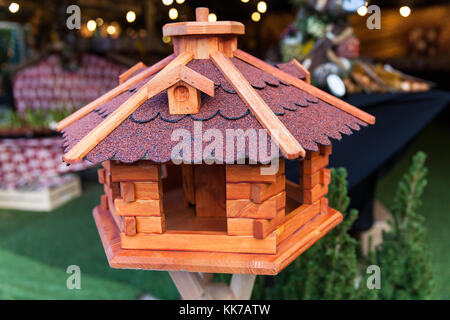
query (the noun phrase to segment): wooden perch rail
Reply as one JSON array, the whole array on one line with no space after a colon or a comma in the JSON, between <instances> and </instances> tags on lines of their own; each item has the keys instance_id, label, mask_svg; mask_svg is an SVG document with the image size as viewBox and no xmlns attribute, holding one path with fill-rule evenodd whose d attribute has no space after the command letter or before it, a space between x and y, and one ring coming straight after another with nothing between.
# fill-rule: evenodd
<instances>
[{"instance_id":1,"label":"wooden perch rail","mask_svg":"<svg viewBox=\"0 0 450 320\"><path fill-rule=\"evenodd\" d=\"M154 74L167 66L171 61L175 59L176 55L172 54L150 67L146 70L139 73L118 86L86 105L58 123L56 127L57 131L61 131L62 130L74 122L80 119L91 112L97 108L101 105L107 102L117 96L131 87L135 85L142 80Z\"/></svg>"},{"instance_id":2,"label":"wooden perch rail","mask_svg":"<svg viewBox=\"0 0 450 320\"><path fill-rule=\"evenodd\" d=\"M234 56L262 70L267 72L292 85L311 94L324 101L352 115L369 124L375 124L375 117L321 90L275 67L241 50L238 49L234 51Z\"/></svg>"},{"instance_id":3,"label":"wooden perch rail","mask_svg":"<svg viewBox=\"0 0 450 320\"><path fill-rule=\"evenodd\" d=\"M69 151L63 156L63 160L68 163L75 163L79 161L100 142L104 139L125 120L144 102L149 98L164 90L163 88L167 86L167 82L165 79L165 75L173 69L181 65L185 65L193 59L193 54L189 52L185 52L177 56L173 61L172 61L159 73L127 100L117 109L102 122L90 132Z\"/></svg>"},{"instance_id":4,"label":"wooden perch rail","mask_svg":"<svg viewBox=\"0 0 450 320\"><path fill-rule=\"evenodd\" d=\"M223 53L216 51L210 55L213 62L231 84L241 98L246 104L258 120L268 132L271 137L286 156L287 158L292 159L305 156L305 151L296 139L292 135L261 97L257 94L253 88L238 69L234 65Z\"/></svg>"}]
</instances>

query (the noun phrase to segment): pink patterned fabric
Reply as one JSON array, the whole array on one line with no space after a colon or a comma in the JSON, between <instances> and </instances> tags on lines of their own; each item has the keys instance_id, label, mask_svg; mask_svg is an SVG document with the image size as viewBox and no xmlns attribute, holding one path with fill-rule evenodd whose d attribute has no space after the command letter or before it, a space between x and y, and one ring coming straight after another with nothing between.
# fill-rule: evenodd
<instances>
[{"instance_id":1,"label":"pink patterned fabric","mask_svg":"<svg viewBox=\"0 0 450 320\"><path fill-rule=\"evenodd\" d=\"M65 181L63 174L86 169L93 165L83 161L68 167L62 160L62 138L37 138L35 139L6 139L0 140L0 188L5 189L30 188L33 189L57 184Z\"/></svg>"},{"instance_id":2,"label":"pink patterned fabric","mask_svg":"<svg viewBox=\"0 0 450 320\"><path fill-rule=\"evenodd\" d=\"M47 109L66 108L70 110L81 107L118 85L118 76L127 69L124 67L97 56L88 54L84 54L82 58L82 63L80 68L74 72L64 71L60 66L57 55L52 55L33 66L20 71L16 74L13 84L13 92L15 104L18 111L22 112L27 109Z\"/></svg>"}]
</instances>

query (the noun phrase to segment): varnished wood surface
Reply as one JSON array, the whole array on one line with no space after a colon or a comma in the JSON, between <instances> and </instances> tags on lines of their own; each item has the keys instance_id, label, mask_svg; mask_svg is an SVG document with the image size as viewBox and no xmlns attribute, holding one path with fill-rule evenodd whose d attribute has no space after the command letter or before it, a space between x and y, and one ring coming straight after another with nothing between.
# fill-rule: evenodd
<instances>
[{"instance_id":1,"label":"varnished wood surface","mask_svg":"<svg viewBox=\"0 0 450 320\"><path fill-rule=\"evenodd\" d=\"M240 97L246 104L261 124L268 132L271 137L279 147L287 158L292 159L305 156L305 151L298 141L293 136L289 130L284 125L281 121L273 112L263 99L255 91L248 81L230 60L222 53L218 51L211 54L210 57L213 62L223 75L229 81Z\"/></svg>"},{"instance_id":2,"label":"varnished wood surface","mask_svg":"<svg viewBox=\"0 0 450 320\"><path fill-rule=\"evenodd\" d=\"M163 36L168 36L198 35L229 34L239 35L245 33L245 26L241 23L232 21L204 22L201 21L197 22L180 22L167 24L163 26Z\"/></svg>"},{"instance_id":3,"label":"varnished wood surface","mask_svg":"<svg viewBox=\"0 0 450 320\"><path fill-rule=\"evenodd\" d=\"M121 249L120 234L108 212L99 206L94 209L94 217L110 266L114 268L167 270L182 270L195 272L258 274L275 275L279 272L331 229L342 221L342 215L334 209L329 208L327 213L322 213L294 233L277 247L277 254L271 255L201 252L163 251Z\"/></svg>"},{"instance_id":4,"label":"varnished wood surface","mask_svg":"<svg viewBox=\"0 0 450 320\"><path fill-rule=\"evenodd\" d=\"M164 210L166 222L166 230L183 231L207 231L226 232L226 216L196 216L195 211L195 206L189 205L190 206L185 206L183 201L179 201L183 198L183 192L181 188L177 189L172 189L164 193Z\"/></svg>"},{"instance_id":5,"label":"varnished wood surface","mask_svg":"<svg viewBox=\"0 0 450 320\"><path fill-rule=\"evenodd\" d=\"M194 166L195 202L197 216L202 217L208 216L219 217L226 217L225 197L226 195L225 180L225 165L209 165L203 164Z\"/></svg>"},{"instance_id":6,"label":"varnished wood surface","mask_svg":"<svg viewBox=\"0 0 450 320\"><path fill-rule=\"evenodd\" d=\"M228 236L225 232L221 233L209 232L184 232L166 231L165 233L159 234L150 234L138 233L132 237L128 236L124 233L121 233L121 245L122 249L166 250L171 251L208 252L235 253L267 254L271 255L276 253L276 246L277 242L276 235L273 234L263 239L256 239L251 236Z\"/></svg>"}]
</instances>

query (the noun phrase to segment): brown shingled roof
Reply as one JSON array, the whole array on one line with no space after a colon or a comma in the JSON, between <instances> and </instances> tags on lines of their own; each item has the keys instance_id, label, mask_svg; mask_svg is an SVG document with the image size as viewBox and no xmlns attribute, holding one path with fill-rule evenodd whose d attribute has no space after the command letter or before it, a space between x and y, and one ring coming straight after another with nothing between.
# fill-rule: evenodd
<instances>
[{"instance_id":1,"label":"brown shingled roof","mask_svg":"<svg viewBox=\"0 0 450 320\"><path fill-rule=\"evenodd\" d=\"M155 82L154 78L163 78L167 68L176 63L177 59L172 55L154 67L142 68L123 83L114 93L110 93L107 99L98 99L101 103L91 104L71 119L67 119L60 127L63 133L65 151L74 150L75 146L85 153L78 153L93 163L114 159L129 163L144 159L160 162L170 162L172 149L179 142L170 140L173 130L181 128L190 131L193 138L197 133L193 127L201 123L203 132L209 129L219 129L223 134L225 147L226 129L266 129L267 123L261 123L261 115L257 114L259 110L248 104L245 97L235 83L231 83L211 59L196 59L195 54L189 59L185 59L181 64L212 81L215 88L213 97L203 94L201 98L202 103L200 113L174 115L169 113L167 90L155 91L153 96L134 106L131 113L113 128L103 139L91 140L92 148L83 148L89 134L106 119L119 112L124 105L134 99L146 84ZM303 68L292 62L273 67L239 50L235 50L233 56L225 58L251 85L252 94L261 99L262 104L267 106L280 122L279 126L295 139L294 152L287 156L292 158L292 154L300 155L303 149L314 151L319 150L317 144L330 145L330 139L341 139L342 134L348 135L369 123L374 123L373 117L354 107L313 87L304 80L308 76ZM254 161L268 161L270 154L262 155L246 141L245 156ZM80 160L70 154L64 160L70 163ZM203 147L207 146L209 142L203 142ZM197 162L203 159L192 159Z\"/></svg>"}]
</instances>

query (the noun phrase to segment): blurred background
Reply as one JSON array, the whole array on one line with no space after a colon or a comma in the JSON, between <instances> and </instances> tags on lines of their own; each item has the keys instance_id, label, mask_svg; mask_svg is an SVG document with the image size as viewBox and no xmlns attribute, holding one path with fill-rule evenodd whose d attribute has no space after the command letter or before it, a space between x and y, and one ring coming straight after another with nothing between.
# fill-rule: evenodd
<instances>
[{"instance_id":1,"label":"blurred background","mask_svg":"<svg viewBox=\"0 0 450 320\"><path fill-rule=\"evenodd\" d=\"M358 209L359 214L350 231L366 251L370 237L376 245L381 242L381 231L387 228L394 194L399 180L410 164L412 154L422 149L428 156L428 186L423 197L424 224L428 230L427 244L432 255L432 268L437 283L432 298L450 299L450 237L447 231L450 221L450 201L448 197L450 176L450 152L447 146L450 139L449 113L450 35L450 5L447 1L403 0L370 1L310 0L209 0L78 0L64 1L0 0L0 299L93 299L178 298L178 294L166 272L115 270L109 268L91 213L103 191L96 181L96 169L86 162L68 167L61 162L62 140L54 130L56 122L116 86L119 75L139 61L151 65L173 52L171 38L162 36L162 26L166 23L195 20L195 7L206 6L210 9L209 21L224 20L240 21L246 25L246 35L239 37L239 48L272 63L297 59L310 71L313 84L375 115L378 124L335 144L330 167L346 167L351 207ZM83 275L82 291L66 289L67 269L69 265L79 265ZM299 174L292 163L287 170L288 178Z\"/></svg>"}]
</instances>

